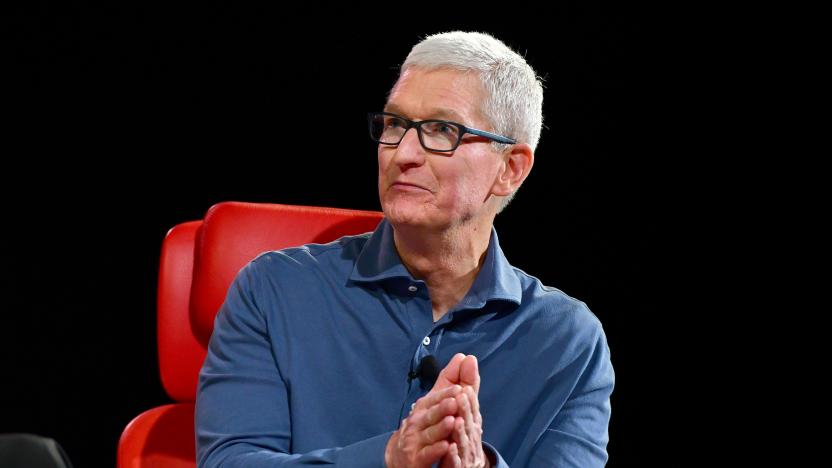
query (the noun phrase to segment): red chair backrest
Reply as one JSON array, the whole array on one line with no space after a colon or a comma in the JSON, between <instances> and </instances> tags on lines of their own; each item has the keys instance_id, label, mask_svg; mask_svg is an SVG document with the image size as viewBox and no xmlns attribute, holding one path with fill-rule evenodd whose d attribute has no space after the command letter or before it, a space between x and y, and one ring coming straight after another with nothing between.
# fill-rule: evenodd
<instances>
[{"instance_id":1,"label":"red chair backrest","mask_svg":"<svg viewBox=\"0 0 832 468\"><path fill-rule=\"evenodd\" d=\"M326 243L345 235L358 234L374 230L383 216L381 212L257 203L225 202L210 207L203 221L193 221L180 224L170 230L163 243L158 286L158 347L162 382L169 396L178 402L194 402L198 375L206 354L215 316L224 300L229 286L241 268L260 253L308 243Z\"/></svg>"}]
</instances>

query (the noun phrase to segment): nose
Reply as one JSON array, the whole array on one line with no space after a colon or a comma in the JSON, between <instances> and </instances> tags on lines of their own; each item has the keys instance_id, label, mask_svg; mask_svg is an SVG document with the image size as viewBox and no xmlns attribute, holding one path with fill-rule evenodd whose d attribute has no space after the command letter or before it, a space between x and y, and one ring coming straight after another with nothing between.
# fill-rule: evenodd
<instances>
[{"instance_id":1,"label":"nose","mask_svg":"<svg viewBox=\"0 0 832 468\"><path fill-rule=\"evenodd\" d=\"M394 150L395 151L393 159L396 164L403 170L410 166L418 166L424 164L425 158L425 150L421 145L419 140L418 133L416 128L412 128L407 130L403 138Z\"/></svg>"}]
</instances>

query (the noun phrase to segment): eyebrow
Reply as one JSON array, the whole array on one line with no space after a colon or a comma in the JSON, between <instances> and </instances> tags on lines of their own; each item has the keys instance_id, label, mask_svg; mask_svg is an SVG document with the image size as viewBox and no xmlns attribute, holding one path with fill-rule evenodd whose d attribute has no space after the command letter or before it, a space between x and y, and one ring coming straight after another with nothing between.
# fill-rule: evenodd
<instances>
[{"instance_id":1,"label":"eyebrow","mask_svg":"<svg viewBox=\"0 0 832 468\"><path fill-rule=\"evenodd\" d=\"M427 120L436 119L447 119L458 123L462 123L466 120L461 115L452 109L442 108L434 108L426 114L433 117ZM406 113L404 112L394 104L388 104L384 106L384 111L398 114L406 116Z\"/></svg>"}]
</instances>

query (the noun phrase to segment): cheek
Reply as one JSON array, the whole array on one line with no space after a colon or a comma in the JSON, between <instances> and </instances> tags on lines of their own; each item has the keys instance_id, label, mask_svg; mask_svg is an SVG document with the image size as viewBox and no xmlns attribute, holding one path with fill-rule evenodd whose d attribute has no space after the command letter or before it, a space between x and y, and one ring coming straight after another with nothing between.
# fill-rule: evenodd
<instances>
[{"instance_id":1,"label":"cheek","mask_svg":"<svg viewBox=\"0 0 832 468\"><path fill-rule=\"evenodd\" d=\"M471 180L464 177L460 177L453 180L446 179L442 184L442 188L444 203L451 206L467 206L476 195L476 189Z\"/></svg>"},{"instance_id":2,"label":"cheek","mask_svg":"<svg viewBox=\"0 0 832 468\"><path fill-rule=\"evenodd\" d=\"M465 209L482 205L487 197L490 189L490 184L486 177L476 177L468 174L468 177L464 176L460 176L453 185L452 190L451 203L458 205L460 208Z\"/></svg>"},{"instance_id":3,"label":"cheek","mask_svg":"<svg viewBox=\"0 0 832 468\"><path fill-rule=\"evenodd\" d=\"M392 161L392 156L389 151L383 151L380 147L377 154L377 164L378 168L377 175L377 186L379 197L384 199L385 195L385 189L391 181L391 177L395 177L388 172L393 169L391 167Z\"/></svg>"},{"instance_id":4,"label":"cheek","mask_svg":"<svg viewBox=\"0 0 832 468\"><path fill-rule=\"evenodd\" d=\"M391 154L388 150L384 149L380 146L377 152L378 170L380 175L386 172L392 158Z\"/></svg>"},{"instance_id":5,"label":"cheek","mask_svg":"<svg viewBox=\"0 0 832 468\"><path fill-rule=\"evenodd\" d=\"M378 171L377 171L379 186L381 186L381 181L383 180L383 176L386 171L386 161L381 151L378 151L377 156L377 165Z\"/></svg>"}]
</instances>

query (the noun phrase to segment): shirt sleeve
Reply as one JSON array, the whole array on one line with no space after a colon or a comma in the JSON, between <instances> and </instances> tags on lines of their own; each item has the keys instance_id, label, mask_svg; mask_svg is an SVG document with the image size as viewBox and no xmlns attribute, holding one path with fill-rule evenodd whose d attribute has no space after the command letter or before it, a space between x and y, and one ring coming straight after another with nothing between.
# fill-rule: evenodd
<instances>
[{"instance_id":1,"label":"shirt sleeve","mask_svg":"<svg viewBox=\"0 0 832 468\"><path fill-rule=\"evenodd\" d=\"M490 454L489 458L496 460L496 463L492 464L492 468L509 468L509 465L505 461L497 450L494 446L488 443L483 441L483 449L487 452L487 456Z\"/></svg>"},{"instance_id":2,"label":"shirt sleeve","mask_svg":"<svg viewBox=\"0 0 832 468\"><path fill-rule=\"evenodd\" d=\"M611 414L610 396L613 390L615 377L610 358L610 352L600 323L596 323L593 340L590 340L578 359L586 363L571 394L548 428L544 432L536 445L531 457L529 466L587 467L603 467L607 462L608 427Z\"/></svg>"},{"instance_id":3,"label":"shirt sleeve","mask_svg":"<svg viewBox=\"0 0 832 468\"><path fill-rule=\"evenodd\" d=\"M291 416L286 385L274 355L268 335L265 318L258 308L257 294L250 286L255 283L252 276L256 270L256 260L242 269L230 287L224 303L217 315L206 358L200 373L196 402L195 421L197 460L199 467L261 467L296 467L312 465L335 465L341 467L384 467L384 451L392 431L342 447L325 448L305 453L291 453Z\"/></svg>"}]
</instances>

